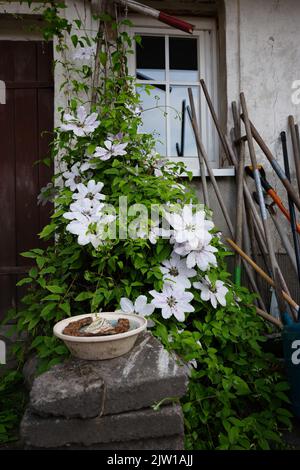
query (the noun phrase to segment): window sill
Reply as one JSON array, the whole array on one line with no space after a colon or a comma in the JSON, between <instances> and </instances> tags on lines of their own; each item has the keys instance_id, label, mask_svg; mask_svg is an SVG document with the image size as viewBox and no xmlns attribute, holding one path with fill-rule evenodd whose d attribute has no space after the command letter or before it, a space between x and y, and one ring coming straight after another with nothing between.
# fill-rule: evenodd
<instances>
[{"instance_id":1,"label":"window sill","mask_svg":"<svg viewBox=\"0 0 300 470\"><path fill-rule=\"evenodd\" d=\"M230 167L228 168L216 168L212 169L213 173L215 177L229 177L235 176L235 169L234 167ZM198 169L193 169L192 172L194 177L200 177L200 170ZM209 176L207 170L205 172L206 176Z\"/></svg>"},{"instance_id":2,"label":"window sill","mask_svg":"<svg viewBox=\"0 0 300 470\"><path fill-rule=\"evenodd\" d=\"M180 162L184 162L186 166L187 171L191 172L194 177L201 177L200 173L199 162L197 157L185 157L181 158L175 157L170 157L166 160L176 163ZM215 177L230 177L235 176L235 170L234 166L222 168L218 168L218 161L214 160L209 162ZM205 170L206 176L209 176L206 168ZM183 173L181 176L186 177L187 175Z\"/></svg>"}]
</instances>

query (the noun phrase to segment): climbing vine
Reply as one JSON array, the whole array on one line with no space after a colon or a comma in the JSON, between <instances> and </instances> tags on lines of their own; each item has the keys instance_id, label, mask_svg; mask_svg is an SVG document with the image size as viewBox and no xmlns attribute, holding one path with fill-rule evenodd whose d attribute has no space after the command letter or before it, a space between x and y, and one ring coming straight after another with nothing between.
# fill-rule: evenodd
<instances>
[{"instance_id":1,"label":"climbing vine","mask_svg":"<svg viewBox=\"0 0 300 470\"><path fill-rule=\"evenodd\" d=\"M282 446L279 431L290 426L290 414L285 406L288 402L287 387L275 357L263 350L265 324L256 316L253 297L245 288L234 285L226 266L226 257L230 255L211 219L211 212L202 206L187 182L191 177L183 165L165 161L155 152L155 137L140 131L143 113L135 80L128 74L127 59L132 50L134 40L140 42L140 37L132 38L126 30L128 20L119 20L106 13L97 16L98 30L94 32L86 31L82 18L67 20L63 14L65 3L47 2L43 11L45 40L54 39L59 57L55 65L63 68L66 107L59 107L60 119L51 148L51 159L57 162L57 173L39 197L46 203L55 197L55 204L50 223L42 230L40 237L49 243L46 249L33 249L22 254L36 264L18 284L27 286L22 309L8 313L6 321L14 319L17 334L26 333L26 340L14 348L21 366L29 355L38 355L39 373L64 359L68 353L65 346L52 335L53 324L67 316L100 311L112 311L120 307L149 317L153 324L152 331L168 349L176 352L188 365L190 377L189 390L182 402L185 418L186 449L265 449ZM122 198L126 198L126 207L135 207L136 211L127 211L127 222L136 236L123 236ZM169 232L149 217L153 207L159 208L153 219L168 222ZM147 215L141 219L141 207L145 207Z\"/></svg>"}]
</instances>

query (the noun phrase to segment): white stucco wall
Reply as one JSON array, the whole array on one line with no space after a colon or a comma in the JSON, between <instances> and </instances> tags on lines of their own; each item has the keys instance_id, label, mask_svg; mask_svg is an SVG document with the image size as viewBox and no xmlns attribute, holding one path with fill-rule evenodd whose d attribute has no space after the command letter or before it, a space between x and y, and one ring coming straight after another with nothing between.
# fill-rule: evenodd
<instances>
[{"instance_id":1,"label":"white stucco wall","mask_svg":"<svg viewBox=\"0 0 300 470\"><path fill-rule=\"evenodd\" d=\"M293 105L291 98L293 92L292 85L295 80L300 80L300 30L299 26L300 16L300 0L225 0L225 12L227 84L228 124L229 129L232 123L229 107L232 100L238 101L239 91L243 91L246 97L251 118L277 158L281 161L281 147L279 135L282 130L287 130L287 118L289 114L294 115L296 121L300 119L300 105Z\"/></svg>"}]
</instances>

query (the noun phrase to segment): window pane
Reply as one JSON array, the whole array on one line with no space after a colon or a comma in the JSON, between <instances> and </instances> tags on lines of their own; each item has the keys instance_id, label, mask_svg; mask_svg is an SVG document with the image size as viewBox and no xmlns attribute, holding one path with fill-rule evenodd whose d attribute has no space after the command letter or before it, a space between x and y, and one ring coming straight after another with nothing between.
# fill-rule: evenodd
<instances>
[{"instance_id":1,"label":"window pane","mask_svg":"<svg viewBox=\"0 0 300 470\"><path fill-rule=\"evenodd\" d=\"M189 157L197 156L197 150L192 126L186 108L189 104L188 87L182 86L172 86L170 94L170 123L171 133L170 131L171 139L171 156L173 157L178 156L176 145L177 142L179 146L179 150L181 150L181 141L182 129L184 137L183 154L182 156ZM199 88L195 86L192 89L198 122L199 124L199 116L198 112L199 108ZM182 109L185 101L185 115L183 118Z\"/></svg>"},{"instance_id":2,"label":"window pane","mask_svg":"<svg viewBox=\"0 0 300 470\"><path fill-rule=\"evenodd\" d=\"M144 86L137 87L137 92L139 93L143 110L142 115L143 124L141 126L140 131L144 133L153 133L156 140L156 149L162 156L166 156L166 119L165 115L166 111L166 98L165 87L162 85L150 91L150 95L146 92Z\"/></svg>"},{"instance_id":3,"label":"window pane","mask_svg":"<svg viewBox=\"0 0 300 470\"><path fill-rule=\"evenodd\" d=\"M152 80L161 81L165 80L165 36L141 36L142 40L141 45L137 44L136 47L136 58L137 64L136 69L137 79L144 80Z\"/></svg>"},{"instance_id":4,"label":"window pane","mask_svg":"<svg viewBox=\"0 0 300 470\"><path fill-rule=\"evenodd\" d=\"M179 81L199 81L198 64L198 42L196 38L186 38L170 37L169 40L170 68L170 80Z\"/></svg>"}]
</instances>

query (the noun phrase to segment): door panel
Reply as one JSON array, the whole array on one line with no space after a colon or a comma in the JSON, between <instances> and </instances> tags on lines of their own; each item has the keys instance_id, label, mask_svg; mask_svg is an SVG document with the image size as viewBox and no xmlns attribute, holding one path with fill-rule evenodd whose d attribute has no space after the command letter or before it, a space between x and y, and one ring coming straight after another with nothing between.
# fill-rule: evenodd
<instances>
[{"instance_id":1,"label":"door panel","mask_svg":"<svg viewBox=\"0 0 300 470\"><path fill-rule=\"evenodd\" d=\"M34 164L39 160L47 157L53 129L53 77L52 70L53 44L35 41L0 41L0 79L6 82L7 96L6 105L0 105L0 257L0 320L8 308L16 307L17 301L21 293L15 286L17 276L26 272L30 266L32 260L20 256L20 252L42 245L37 235L48 221L51 208L50 203L43 207L37 205L37 197L41 188L49 182L53 173L53 168L48 168L42 164Z\"/></svg>"}]
</instances>

